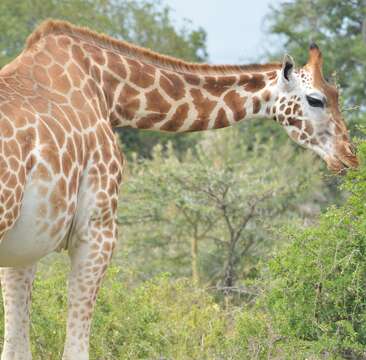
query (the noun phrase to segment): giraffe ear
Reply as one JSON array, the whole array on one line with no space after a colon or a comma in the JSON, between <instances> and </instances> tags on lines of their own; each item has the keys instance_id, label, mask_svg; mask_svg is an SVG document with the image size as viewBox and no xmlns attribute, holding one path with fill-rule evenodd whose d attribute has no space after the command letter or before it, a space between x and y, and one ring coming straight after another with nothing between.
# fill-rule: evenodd
<instances>
[{"instance_id":1,"label":"giraffe ear","mask_svg":"<svg viewBox=\"0 0 366 360\"><path fill-rule=\"evenodd\" d=\"M284 57L282 64L282 68L281 73L282 83L285 85L287 85L291 83L293 79L292 75L294 67L294 61L292 57L286 54Z\"/></svg>"}]
</instances>

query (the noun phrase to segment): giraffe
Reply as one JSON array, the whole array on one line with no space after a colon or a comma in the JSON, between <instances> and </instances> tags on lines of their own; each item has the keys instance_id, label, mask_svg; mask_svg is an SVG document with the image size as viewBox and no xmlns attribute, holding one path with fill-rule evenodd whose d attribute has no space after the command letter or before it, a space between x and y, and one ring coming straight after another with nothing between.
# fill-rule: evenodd
<instances>
[{"instance_id":1,"label":"giraffe","mask_svg":"<svg viewBox=\"0 0 366 360\"><path fill-rule=\"evenodd\" d=\"M322 75L322 56L318 46L312 45L309 50L309 61L304 67L295 68L292 58L286 55L282 63L259 65L229 65L225 66L190 63L166 56L61 21L49 20L42 24L29 36L25 48L19 56L0 71L0 254L1 282L4 302L5 332L1 360L31 360L29 337L29 313L32 284L38 260L52 252L67 250L70 258L71 268L68 284L68 304L67 327L63 359L89 359L89 340L91 319L99 287L112 255L117 236L116 216L117 200L124 162L113 132L115 127L129 127L169 132L187 132L224 128L250 118L268 118L277 121L295 142L314 151L324 159L332 171L339 172L358 165L338 103L338 93L336 88L325 81Z\"/></svg>"}]
</instances>

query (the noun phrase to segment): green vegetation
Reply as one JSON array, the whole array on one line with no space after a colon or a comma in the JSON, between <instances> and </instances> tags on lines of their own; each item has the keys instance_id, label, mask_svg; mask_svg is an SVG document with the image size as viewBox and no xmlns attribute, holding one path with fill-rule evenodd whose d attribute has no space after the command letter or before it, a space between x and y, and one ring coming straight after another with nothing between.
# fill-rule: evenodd
<instances>
[{"instance_id":1,"label":"green vegetation","mask_svg":"<svg viewBox=\"0 0 366 360\"><path fill-rule=\"evenodd\" d=\"M319 192L324 191L319 175L319 161L310 153L296 153L288 143L279 146L272 141L263 142L258 138L252 141L250 147L242 140L242 133L235 128L229 128L222 131L205 133L194 149L181 156L169 146L165 152L159 144L154 148L151 160L135 160L130 163L126 182L122 190L119 217L122 227L121 236L125 251L131 253L128 260L129 266L142 270L145 277L167 271L176 276L192 276L193 282L230 288L237 280L255 273L258 260L265 257L278 239L274 232L275 227L304 218L304 208L320 206L316 200ZM145 250L146 246L151 250L148 254Z\"/></svg>"},{"instance_id":2,"label":"green vegetation","mask_svg":"<svg viewBox=\"0 0 366 360\"><path fill-rule=\"evenodd\" d=\"M290 145L280 128L270 122L259 121L215 132L185 136L171 136L121 130L123 148L129 159L128 169L119 204L120 240L114 259L99 296L93 323L91 359L172 359L177 360L200 359L317 360L366 359L366 143L364 139L366 119L365 107L366 51L366 4L364 0L323 0L315 1L296 0L281 4L268 16L269 32L280 35L287 53L292 54L300 65L304 61L309 40L317 41L324 51L327 77L337 70L335 79L341 86L345 110L344 114L358 140L358 151L361 162L360 170L349 172L342 182L323 170L323 165L308 152ZM195 61L207 60L205 30L193 28L188 21L180 30L173 23L170 10L160 1L73 0L60 2L48 0L17 1L1 0L0 5L0 65L5 64L21 50L25 38L40 21L47 17L62 18L162 52ZM65 333L67 256L53 255L41 262L34 288L32 315L32 346L35 359L55 359L61 357ZM3 335L3 310L0 306L0 343Z\"/></svg>"},{"instance_id":3,"label":"green vegetation","mask_svg":"<svg viewBox=\"0 0 366 360\"><path fill-rule=\"evenodd\" d=\"M274 254L272 259L255 279L244 283L258 295L248 303L244 300L228 306L221 302L209 288L200 288L189 280L162 274L147 281L137 281L132 266L119 267L115 265L110 270L100 294L93 324L92 359L268 359L363 359L366 342L366 289L364 285L366 277L366 267L364 261L366 246L366 141L358 145L362 163L359 171L350 172L342 187L351 194L341 207L332 207L322 215L318 224L303 228L290 226L281 234L290 238L290 242ZM58 257L54 256L43 264L35 284L32 317L33 349L37 358L52 359L61 352L64 334L66 303L66 276L65 265Z\"/></svg>"}]
</instances>

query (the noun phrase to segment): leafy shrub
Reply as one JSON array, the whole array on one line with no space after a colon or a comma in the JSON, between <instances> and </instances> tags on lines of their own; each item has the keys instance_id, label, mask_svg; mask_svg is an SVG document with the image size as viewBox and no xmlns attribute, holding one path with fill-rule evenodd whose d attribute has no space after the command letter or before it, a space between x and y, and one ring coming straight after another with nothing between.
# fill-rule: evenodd
<instances>
[{"instance_id":1,"label":"leafy shrub","mask_svg":"<svg viewBox=\"0 0 366 360\"><path fill-rule=\"evenodd\" d=\"M359 171L350 171L342 187L351 195L340 208L332 207L321 217L318 225L305 229L292 228L287 230L286 234L291 241L290 245L278 253L270 263L267 276L268 286L258 305L274 325L275 332L286 339L285 343L291 343L294 348L302 347L314 353L317 358L332 359L341 358L360 359L366 357L365 348L366 342L366 176L366 142L359 145L361 164ZM258 339L262 335L251 332L242 334L246 342L253 334ZM306 359L305 353L297 352L298 359ZM281 344L276 347L285 349L286 345ZM256 330L261 329L257 321ZM264 339L260 341L263 348Z\"/></svg>"},{"instance_id":2,"label":"leafy shrub","mask_svg":"<svg viewBox=\"0 0 366 360\"><path fill-rule=\"evenodd\" d=\"M91 359L207 359L216 359L225 344L225 336L227 329L227 323L224 311L216 304L208 293L192 286L189 281L184 279L173 281L165 274L142 284L133 289L129 289L121 277L121 271L115 267L111 267L99 295L96 309L93 320L91 342ZM34 359L50 359L61 358L65 334L65 325L67 301L66 292L65 265L57 260L49 274L43 268L35 283L32 310L32 323L31 332ZM0 304L0 334L2 337L3 325L2 304Z\"/></svg>"}]
</instances>

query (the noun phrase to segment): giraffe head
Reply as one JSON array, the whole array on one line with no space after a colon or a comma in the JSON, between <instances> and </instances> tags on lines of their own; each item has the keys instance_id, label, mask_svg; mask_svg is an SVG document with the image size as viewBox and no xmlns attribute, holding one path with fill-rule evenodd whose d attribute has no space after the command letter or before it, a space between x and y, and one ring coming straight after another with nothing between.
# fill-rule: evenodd
<instances>
[{"instance_id":1,"label":"giraffe head","mask_svg":"<svg viewBox=\"0 0 366 360\"><path fill-rule=\"evenodd\" d=\"M339 108L337 88L324 80L322 73L322 55L317 45L311 44L309 51L309 57L307 65L295 71L292 58L286 55L284 59L278 83L279 95L275 105L274 112L276 120L283 125L292 140L303 146L311 149L325 160L329 169L337 173L349 167L357 167L358 161L349 138L348 131Z\"/></svg>"}]
</instances>

